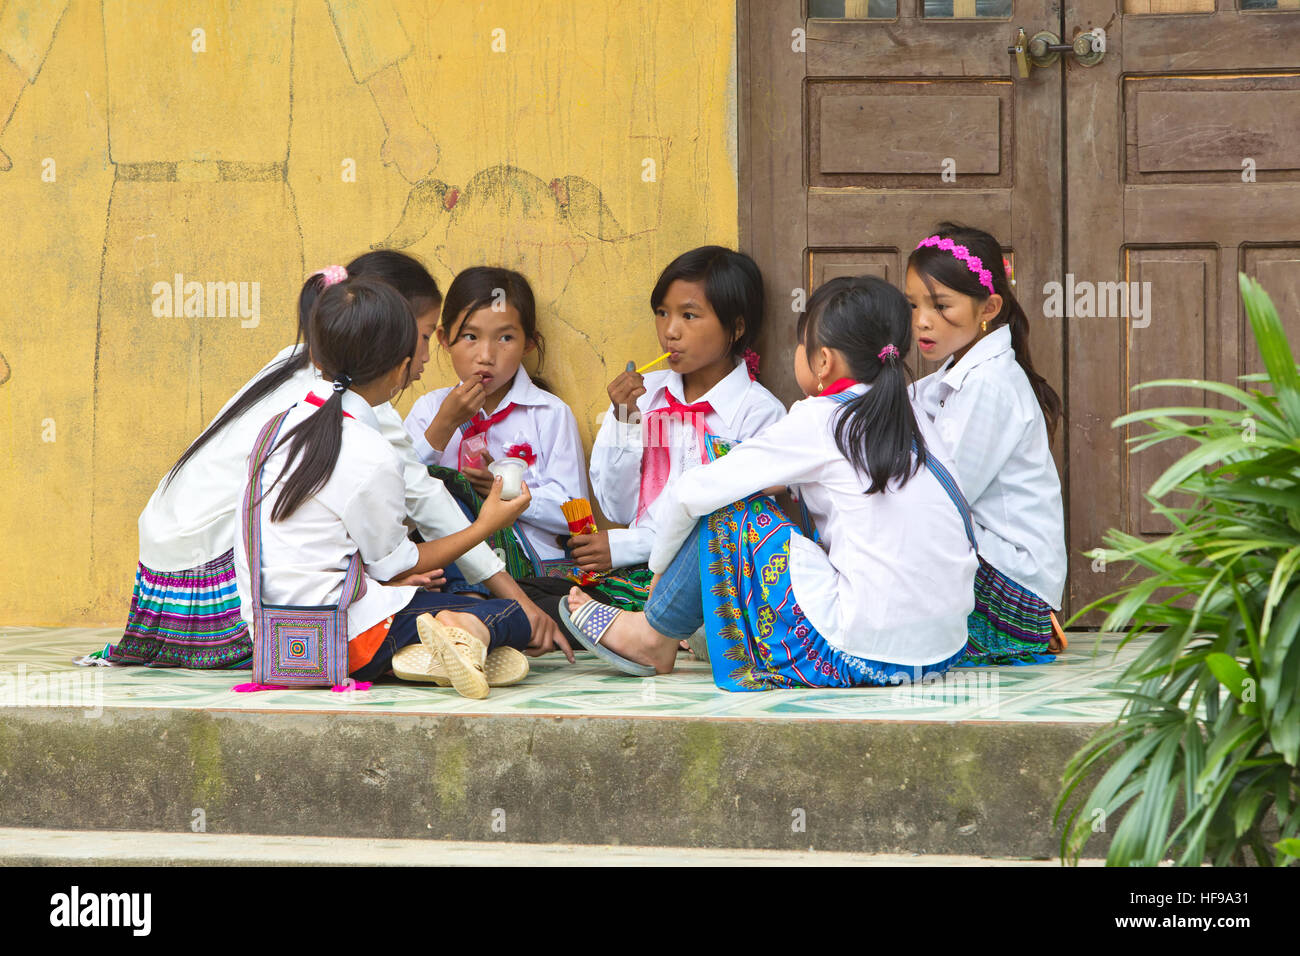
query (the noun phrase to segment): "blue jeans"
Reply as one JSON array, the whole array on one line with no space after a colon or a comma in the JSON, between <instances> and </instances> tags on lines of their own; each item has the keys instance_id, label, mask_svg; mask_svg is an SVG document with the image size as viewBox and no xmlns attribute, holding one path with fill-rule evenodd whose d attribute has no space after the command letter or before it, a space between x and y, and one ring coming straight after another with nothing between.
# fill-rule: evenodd
<instances>
[{"instance_id":1,"label":"blue jeans","mask_svg":"<svg viewBox=\"0 0 1300 956\"><path fill-rule=\"evenodd\" d=\"M487 597L491 595L490 590L482 583L470 584L456 563L452 563L444 569L445 584L441 587L443 592L451 594L477 594Z\"/></svg>"},{"instance_id":2,"label":"blue jeans","mask_svg":"<svg viewBox=\"0 0 1300 956\"><path fill-rule=\"evenodd\" d=\"M654 591L645 607L646 620L654 630L667 637L682 640L693 634L704 624L700 562L700 543L704 521L699 521L655 586Z\"/></svg>"},{"instance_id":3,"label":"blue jeans","mask_svg":"<svg viewBox=\"0 0 1300 956\"><path fill-rule=\"evenodd\" d=\"M435 614L445 610L467 613L480 619L488 629L490 637L489 651L505 645L523 650L531 639L531 625L519 604L512 600L495 599L483 600L463 595L422 589L417 591L408 605L393 615L393 622L388 633L370 661L351 675L356 680L373 681L390 668L393 655L401 648L419 641L416 619L423 613Z\"/></svg>"}]
</instances>

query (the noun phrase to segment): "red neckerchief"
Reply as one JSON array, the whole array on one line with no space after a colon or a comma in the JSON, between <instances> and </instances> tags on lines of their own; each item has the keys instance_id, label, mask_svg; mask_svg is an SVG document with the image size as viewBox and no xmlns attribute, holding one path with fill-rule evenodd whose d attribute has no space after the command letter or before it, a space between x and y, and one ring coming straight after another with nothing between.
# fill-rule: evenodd
<instances>
[{"instance_id":1,"label":"red neckerchief","mask_svg":"<svg viewBox=\"0 0 1300 956\"><path fill-rule=\"evenodd\" d=\"M665 405L648 413L643 420L643 446L637 516L638 522L667 485L671 467L671 461L667 431L673 419L694 428L703 464L707 461L705 416L715 411L707 400L683 405L666 388L664 394Z\"/></svg>"},{"instance_id":2,"label":"red neckerchief","mask_svg":"<svg viewBox=\"0 0 1300 956\"><path fill-rule=\"evenodd\" d=\"M817 393L818 397L827 397L845 391L854 386L861 383L848 377L837 380L828 387Z\"/></svg>"},{"instance_id":3,"label":"red neckerchief","mask_svg":"<svg viewBox=\"0 0 1300 956\"><path fill-rule=\"evenodd\" d=\"M492 415L473 419L462 433L462 443L475 435L487 432L491 427L502 420L517 406L513 403L509 403L505 408L498 411Z\"/></svg>"},{"instance_id":4,"label":"red neckerchief","mask_svg":"<svg viewBox=\"0 0 1300 956\"><path fill-rule=\"evenodd\" d=\"M305 400L310 404L317 407L323 407L326 401L313 393L309 393ZM349 413L344 411L342 416L349 418L355 418Z\"/></svg>"}]
</instances>

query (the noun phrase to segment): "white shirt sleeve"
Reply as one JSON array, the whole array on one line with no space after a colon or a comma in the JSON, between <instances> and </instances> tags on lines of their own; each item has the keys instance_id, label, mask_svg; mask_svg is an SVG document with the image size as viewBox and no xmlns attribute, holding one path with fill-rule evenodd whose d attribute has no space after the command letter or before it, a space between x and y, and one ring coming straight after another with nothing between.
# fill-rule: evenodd
<instances>
[{"instance_id":1,"label":"white shirt sleeve","mask_svg":"<svg viewBox=\"0 0 1300 956\"><path fill-rule=\"evenodd\" d=\"M974 504L1003 469L1019 445L1030 422L1024 415L1014 392L993 378L969 376L961 389L948 395L935 420L936 429L949 450L959 484L967 500Z\"/></svg>"},{"instance_id":2,"label":"white shirt sleeve","mask_svg":"<svg viewBox=\"0 0 1300 956\"><path fill-rule=\"evenodd\" d=\"M402 461L402 471L405 484L405 512L412 520L421 536L428 542L465 530L471 523L443 483L429 475L395 409L388 402L374 408L380 433L394 447ZM505 565L485 543L478 543L455 562L469 583L477 583L505 569Z\"/></svg>"},{"instance_id":3,"label":"white shirt sleeve","mask_svg":"<svg viewBox=\"0 0 1300 956\"><path fill-rule=\"evenodd\" d=\"M567 406L562 404L537 407L534 413L539 447L537 464L529 468L525 476L532 500L523 517L533 526L554 534L568 534L568 525L561 506L571 498L586 498L585 458L575 416Z\"/></svg>"},{"instance_id":4,"label":"white shirt sleeve","mask_svg":"<svg viewBox=\"0 0 1300 956\"><path fill-rule=\"evenodd\" d=\"M344 507L340 518L349 535L356 543L368 574L376 580L386 581L416 566L419 560L418 548L408 537L403 523L405 488L401 473L389 461L377 465L359 486Z\"/></svg>"},{"instance_id":5,"label":"white shirt sleeve","mask_svg":"<svg viewBox=\"0 0 1300 956\"><path fill-rule=\"evenodd\" d=\"M433 392L417 398L403 424L406 433L416 456L426 465L437 464L442 451L431 447L425 436L427 429L432 422L440 406Z\"/></svg>"},{"instance_id":6,"label":"white shirt sleeve","mask_svg":"<svg viewBox=\"0 0 1300 956\"><path fill-rule=\"evenodd\" d=\"M624 529L613 529L608 532L608 539L611 557L611 563L614 568L624 568L646 563L650 556L655 537L655 530L652 524ZM666 490L660 497L666 495Z\"/></svg>"},{"instance_id":7,"label":"white shirt sleeve","mask_svg":"<svg viewBox=\"0 0 1300 956\"><path fill-rule=\"evenodd\" d=\"M795 484L815 478L832 454L839 454L825 434L825 422L815 410L796 405L785 418L769 426L736 446L720 459L687 472L663 492L664 504L658 511L659 522L648 564L657 573L664 571L691 532L698 518L768 487Z\"/></svg>"},{"instance_id":8,"label":"white shirt sleeve","mask_svg":"<svg viewBox=\"0 0 1300 956\"><path fill-rule=\"evenodd\" d=\"M591 485L602 512L613 522L626 525L635 520L640 489L640 476L642 453L641 425L621 422L615 415L611 404L595 440L591 455L590 469ZM644 557L631 563L640 563ZM615 566L623 566L615 560Z\"/></svg>"}]
</instances>

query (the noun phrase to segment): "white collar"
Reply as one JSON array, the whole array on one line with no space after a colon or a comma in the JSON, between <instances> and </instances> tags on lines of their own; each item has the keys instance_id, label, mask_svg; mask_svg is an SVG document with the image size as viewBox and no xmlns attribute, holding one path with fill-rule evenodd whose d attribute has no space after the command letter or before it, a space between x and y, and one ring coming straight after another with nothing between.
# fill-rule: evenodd
<instances>
[{"instance_id":1,"label":"white collar","mask_svg":"<svg viewBox=\"0 0 1300 956\"><path fill-rule=\"evenodd\" d=\"M743 405L745 395L751 383L747 365L743 360L739 360L733 370L696 401L709 403L715 412L727 425L733 425ZM684 394L684 381L682 375L669 369L663 387L678 401L687 404Z\"/></svg>"},{"instance_id":2,"label":"white collar","mask_svg":"<svg viewBox=\"0 0 1300 956\"><path fill-rule=\"evenodd\" d=\"M378 419L373 409L367 401L356 392L350 389L343 392L342 399L343 410L358 421L376 430L380 429ZM321 380L312 386L310 393L326 401L333 395L333 386L331 382Z\"/></svg>"},{"instance_id":3,"label":"white collar","mask_svg":"<svg viewBox=\"0 0 1300 956\"><path fill-rule=\"evenodd\" d=\"M959 362L954 365L950 362L939 372L941 382L955 391L961 388L966 378L974 368L1012 349L1009 325L1004 325L997 328L972 346Z\"/></svg>"}]
</instances>

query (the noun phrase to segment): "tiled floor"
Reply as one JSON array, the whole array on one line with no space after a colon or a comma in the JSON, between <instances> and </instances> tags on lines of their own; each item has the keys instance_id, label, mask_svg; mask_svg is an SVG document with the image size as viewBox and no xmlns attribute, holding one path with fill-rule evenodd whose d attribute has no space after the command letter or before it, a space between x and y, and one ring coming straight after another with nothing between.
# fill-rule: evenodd
<instances>
[{"instance_id":1,"label":"tiled floor","mask_svg":"<svg viewBox=\"0 0 1300 956\"><path fill-rule=\"evenodd\" d=\"M683 655L674 674L647 679L624 677L581 652L573 666L557 654L535 661L529 679L517 686L497 689L483 702L461 698L453 690L393 681L375 684L369 691L344 694L323 690L272 691L249 694L231 692L232 685L248 680L248 671L192 671L130 667L77 668L71 661L121 636L117 629L0 627L0 707L41 703L37 695L82 694L62 701L79 706L275 711L331 711L474 715L867 720L919 721L1106 722L1118 714L1121 703L1104 691L1140 649L1137 641L1121 648L1117 635L1074 634L1069 651L1048 665L954 671L939 683L891 689L797 690L736 694L719 691L712 682L708 664Z\"/></svg>"}]
</instances>

